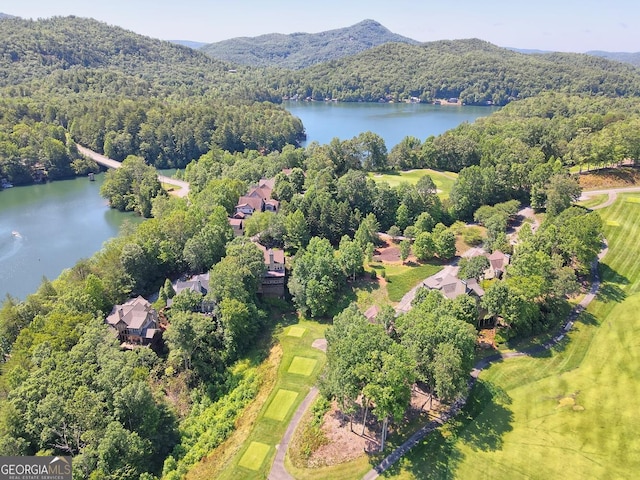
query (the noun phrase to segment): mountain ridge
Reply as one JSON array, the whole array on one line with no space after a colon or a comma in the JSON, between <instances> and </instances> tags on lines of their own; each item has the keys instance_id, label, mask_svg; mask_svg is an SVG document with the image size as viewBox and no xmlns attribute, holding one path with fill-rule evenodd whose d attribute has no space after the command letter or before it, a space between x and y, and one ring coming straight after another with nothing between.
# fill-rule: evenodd
<instances>
[{"instance_id":1,"label":"mountain ridge","mask_svg":"<svg viewBox=\"0 0 640 480\"><path fill-rule=\"evenodd\" d=\"M273 33L252 37L238 37L205 45L200 50L216 59L241 65L256 66L273 66L296 70L320 63L356 54L373 47L391 42L397 42L411 44L420 44L417 40L411 39L392 32L375 20L367 19L351 26L315 33L298 32L290 34Z\"/></svg>"}]
</instances>

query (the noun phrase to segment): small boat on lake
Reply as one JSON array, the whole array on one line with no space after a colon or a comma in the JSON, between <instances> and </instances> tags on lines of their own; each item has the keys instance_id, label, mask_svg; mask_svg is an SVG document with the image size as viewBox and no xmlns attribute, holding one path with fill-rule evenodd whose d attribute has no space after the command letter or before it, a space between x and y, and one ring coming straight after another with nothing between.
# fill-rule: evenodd
<instances>
[{"instance_id":1,"label":"small boat on lake","mask_svg":"<svg viewBox=\"0 0 640 480\"><path fill-rule=\"evenodd\" d=\"M11 235L16 238L22 238L21 234L17 231L16 232L15 230L11 232Z\"/></svg>"},{"instance_id":2,"label":"small boat on lake","mask_svg":"<svg viewBox=\"0 0 640 480\"><path fill-rule=\"evenodd\" d=\"M90 172L88 175L89 180L91 181L95 181L95 177L93 172Z\"/></svg>"},{"instance_id":3,"label":"small boat on lake","mask_svg":"<svg viewBox=\"0 0 640 480\"><path fill-rule=\"evenodd\" d=\"M1 179L0 182L0 186L2 189L11 188L13 187L13 183L12 185L8 180L4 179Z\"/></svg>"}]
</instances>

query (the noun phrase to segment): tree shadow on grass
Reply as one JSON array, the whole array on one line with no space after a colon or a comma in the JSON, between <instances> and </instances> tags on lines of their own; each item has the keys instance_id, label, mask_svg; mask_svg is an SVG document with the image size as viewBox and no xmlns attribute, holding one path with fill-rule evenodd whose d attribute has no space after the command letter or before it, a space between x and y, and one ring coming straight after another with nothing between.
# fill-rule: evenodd
<instances>
[{"instance_id":1,"label":"tree shadow on grass","mask_svg":"<svg viewBox=\"0 0 640 480\"><path fill-rule=\"evenodd\" d=\"M449 479L458 477L457 470L465 455L460 449L459 444L463 443L477 451L496 451L502 449L504 435L512 430L513 414L509 407L511 399L504 390L488 382L478 380L472 390L465 406L458 415L444 425L429 434L396 465L388 471L393 475L397 475L406 470L412 473L416 479Z\"/></svg>"},{"instance_id":2,"label":"tree shadow on grass","mask_svg":"<svg viewBox=\"0 0 640 480\"><path fill-rule=\"evenodd\" d=\"M626 297L626 293L622 290L622 286L629 284L629 279L615 271L608 264L599 264L600 275L603 280L597 296L598 300L604 302L614 302L621 303Z\"/></svg>"}]
</instances>

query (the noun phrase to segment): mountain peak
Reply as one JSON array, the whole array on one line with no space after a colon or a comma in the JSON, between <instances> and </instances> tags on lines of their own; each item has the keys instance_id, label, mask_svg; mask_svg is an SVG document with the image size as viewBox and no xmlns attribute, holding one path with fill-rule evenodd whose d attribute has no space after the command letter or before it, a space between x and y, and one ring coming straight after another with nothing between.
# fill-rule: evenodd
<instances>
[{"instance_id":1,"label":"mountain peak","mask_svg":"<svg viewBox=\"0 0 640 480\"><path fill-rule=\"evenodd\" d=\"M415 40L393 33L377 21L370 19L365 19L357 24L347 27L315 33L269 34L253 37L235 38L203 46L201 50L216 59L243 65L260 66L275 66L292 69L304 68L308 66L357 54L370 48L393 42L412 44L419 44Z\"/></svg>"}]
</instances>

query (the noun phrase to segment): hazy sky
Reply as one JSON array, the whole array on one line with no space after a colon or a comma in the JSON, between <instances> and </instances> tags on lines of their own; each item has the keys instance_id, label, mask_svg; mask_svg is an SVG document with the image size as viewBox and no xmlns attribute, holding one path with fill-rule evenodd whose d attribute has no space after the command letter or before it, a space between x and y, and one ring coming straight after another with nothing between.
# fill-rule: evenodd
<instances>
[{"instance_id":1,"label":"hazy sky","mask_svg":"<svg viewBox=\"0 0 640 480\"><path fill-rule=\"evenodd\" d=\"M212 42L239 36L254 36L266 33L316 32L348 26L368 18L376 20L392 31L422 41L445 39L480 38L501 46L535 49L579 52L598 50L640 52L640 1L636 0L468 0L447 1L413 0L294 0L4 0L0 0L0 12L34 19L60 15L73 15L93 18L156 38Z\"/></svg>"}]
</instances>

